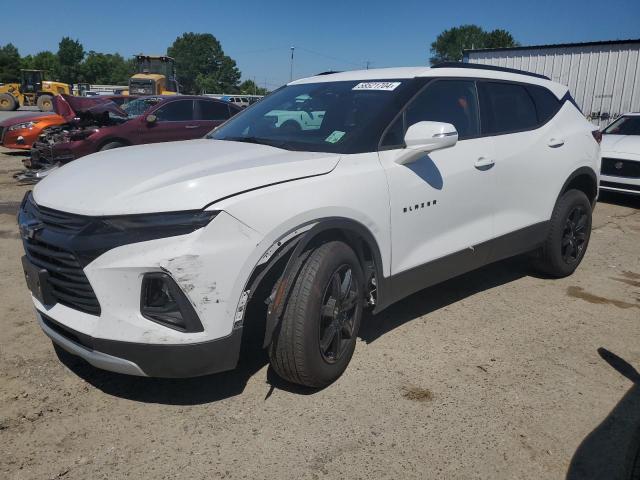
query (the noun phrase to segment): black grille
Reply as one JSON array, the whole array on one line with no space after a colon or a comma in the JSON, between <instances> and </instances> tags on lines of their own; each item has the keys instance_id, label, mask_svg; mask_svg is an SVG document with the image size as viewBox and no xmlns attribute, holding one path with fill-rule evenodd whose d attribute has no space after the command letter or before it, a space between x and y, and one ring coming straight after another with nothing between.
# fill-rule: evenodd
<instances>
[{"instance_id":1,"label":"black grille","mask_svg":"<svg viewBox=\"0 0 640 480\"><path fill-rule=\"evenodd\" d=\"M44 227L56 231L74 233L78 233L91 222L91 218L89 217L62 212L45 207L39 206L29 199L27 206L27 210L32 216L36 218L42 223Z\"/></svg>"},{"instance_id":2,"label":"black grille","mask_svg":"<svg viewBox=\"0 0 640 480\"><path fill-rule=\"evenodd\" d=\"M100 305L82 267L73 253L39 240L33 239L28 239L23 241L26 253L31 262L41 268L46 269L49 275L48 279L52 293L58 303L65 305L71 308L95 315L100 315Z\"/></svg>"},{"instance_id":3,"label":"black grille","mask_svg":"<svg viewBox=\"0 0 640 480\"><path fill-rule=\"evenodd\" d=\"M90 222L92 218L66 213L36 205L29 194L19 216L25 221L34 222L38 227L34 235L23 237L23 242L26 254L29 259L34 265L47 270L52 294L57 303L94 315L99 315L101 310L98 300L84 272L83 267L77 256L62 245L69 245L69 239L85 228Z\"/></svg>"},{"instance_id":4,"label":"black grille","mask_svg":"<svg viewBox=\"0 0 640 480\"><path fill-rule=\"evenodd\" d=\"M640 161L635 161L611 158L602 158L601 174L629 178L640 178Z\"/></svg>"}]
</instances>

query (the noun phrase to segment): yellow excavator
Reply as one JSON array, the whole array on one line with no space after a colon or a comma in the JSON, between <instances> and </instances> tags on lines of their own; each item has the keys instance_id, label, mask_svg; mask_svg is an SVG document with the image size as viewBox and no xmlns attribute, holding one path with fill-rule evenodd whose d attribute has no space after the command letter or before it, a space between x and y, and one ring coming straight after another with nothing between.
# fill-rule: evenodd
<instances>
[{"instance_id":1,"label":"yellow excavator","mask_svg":"<svg viewBox=\"0 0 640 480\"><path fill-rule=\"evenodd\" d=\"M21 83L16 83L0 84L0 111L9 111L16 110L22 106L36 106L42 111L51 111L53 107L52 97L58 94L70 94L70 85L64 83L46 80L44 79L47 71L43 70L29 70L25 69L21 71Z\"/></svg>"},{"instance_id":2,"label":"yellow excavator","mask_svg":"<svg viewBox=\"0 0 640 480\"><path fill-rule=\"evenodd\" d=\"M175 62L173 58L166 56L153 56L141 54L135 56L136 66L136 73L130 78L128 94L133 95L174 95L178 93L179 87L175 73Z\"/></svg>"}]
</instances>

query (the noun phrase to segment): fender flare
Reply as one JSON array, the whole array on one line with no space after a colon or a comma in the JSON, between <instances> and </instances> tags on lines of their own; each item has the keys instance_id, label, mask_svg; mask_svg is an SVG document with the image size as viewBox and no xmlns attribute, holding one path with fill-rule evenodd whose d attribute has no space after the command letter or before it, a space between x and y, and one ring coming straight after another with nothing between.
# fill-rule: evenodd
<instances>
[{"instance_id":1,"label":"fender flare","mask_svg":"<svg viewBox=\"0 0 640 480\"><path fill-rule=\"evenodd\" d=\"M580 176L585 175L589 176L593 182L595 186L595 195L592 201L594 207L598 196L599 187L597 174L595 172L591 167L582 166L572 172L568 177L564 183L558 195L558 200L567 189L570 183L576 178Z\"/></svg>"},{"instance_id":2,"label":"fender flare","mask_svg":"<svg viewBox=\"0 0 640 480\"><path fill-rule=\"evenodd\" d=\"M294 269L296 268L298 259L315 238L322 233L331 230L337 230L354 239L360 238L365 242L373 258L373 269L377 282L377 297L374 313L384 308L384 300L387 296L386 289L380 287L388 283L382 281L382 259L378 243L368 228L359 222L348 218L338 217L329 217L314 221L314 226L294 239L295 245L281 276L268 307L263 347L267 347L271 342L274 334L280 322L286 300L289 296L296 277ZM355 251L362 264L364 260L362 248L355 247Z\"/></svg>"}]
</instances>

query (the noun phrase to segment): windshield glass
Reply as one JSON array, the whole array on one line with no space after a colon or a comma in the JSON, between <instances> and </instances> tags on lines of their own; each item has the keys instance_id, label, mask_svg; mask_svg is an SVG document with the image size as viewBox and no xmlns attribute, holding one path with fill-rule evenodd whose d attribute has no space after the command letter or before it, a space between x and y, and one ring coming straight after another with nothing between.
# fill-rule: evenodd
<instances>
[{"instance_id":1,"label":"windshield glass","mask_svg":"<svg viewBox=\"0 0 640 480\"><path fill-rule=\"evenodd\" d=\"M603 131L604 134L629 135L640 135L640 116L623 116L614 122Z\"/></svg>"},{"instance_id":2,"label":"windshield glass","mask_svg":"<svg viewBox=\"0 0 640 480\"><path fill-rule=\"evenodd\" d=\"M129 117L136 117L141 115L148 109L152 106L155 105L161 101L161 99L157 97L146 97L142 98L139 98L124 104L121 108L127 113Z\"/></svg>"},{"instance_id":3,"label":"windshield glass","mask_svg":"<svg viewBox=\"0 0 640 480\"><path fill-rule=\"evenodd\" d=\"M363 82L353 81L302 84L287 86L266 97L209 134L208 138L270 145L289 150L312 151L343 153L358 153L376 150L380 134L400 108L399 92L403 91L409 80Z\"/></svg>"}]
</instances>

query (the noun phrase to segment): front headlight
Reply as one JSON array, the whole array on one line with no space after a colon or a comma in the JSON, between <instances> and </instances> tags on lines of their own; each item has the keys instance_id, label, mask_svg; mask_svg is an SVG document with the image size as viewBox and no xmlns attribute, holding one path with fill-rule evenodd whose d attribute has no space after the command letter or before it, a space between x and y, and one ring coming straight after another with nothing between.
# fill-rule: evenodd
<instances>
[{"instance_id":1,"label":"front headlight","mask_svg":"<svg viewBox=\"0 0 640 480\"><path fill-rule=\"evenodd\" d=\"M36 125L40 121L28 121L30 122L25 122L13 125L8 128L8 131L12 131L31 128Z\"/></svg>"},{"instance_id":2,"label":"front headlight","mask_svg":"<svg viewBox=\"0 0 640 480\"><path fill-rule=\"evenodd\" d=\"M163 237L187 234L205 226L220 212L218 211L189 210L191 211L185 211L158 213L125 215L119 216L103 217L98 220L99 225L98 229L104 232L114 233L123 232L134 234L147 236L156 234Z\"/></svg>"}]
</instances>

